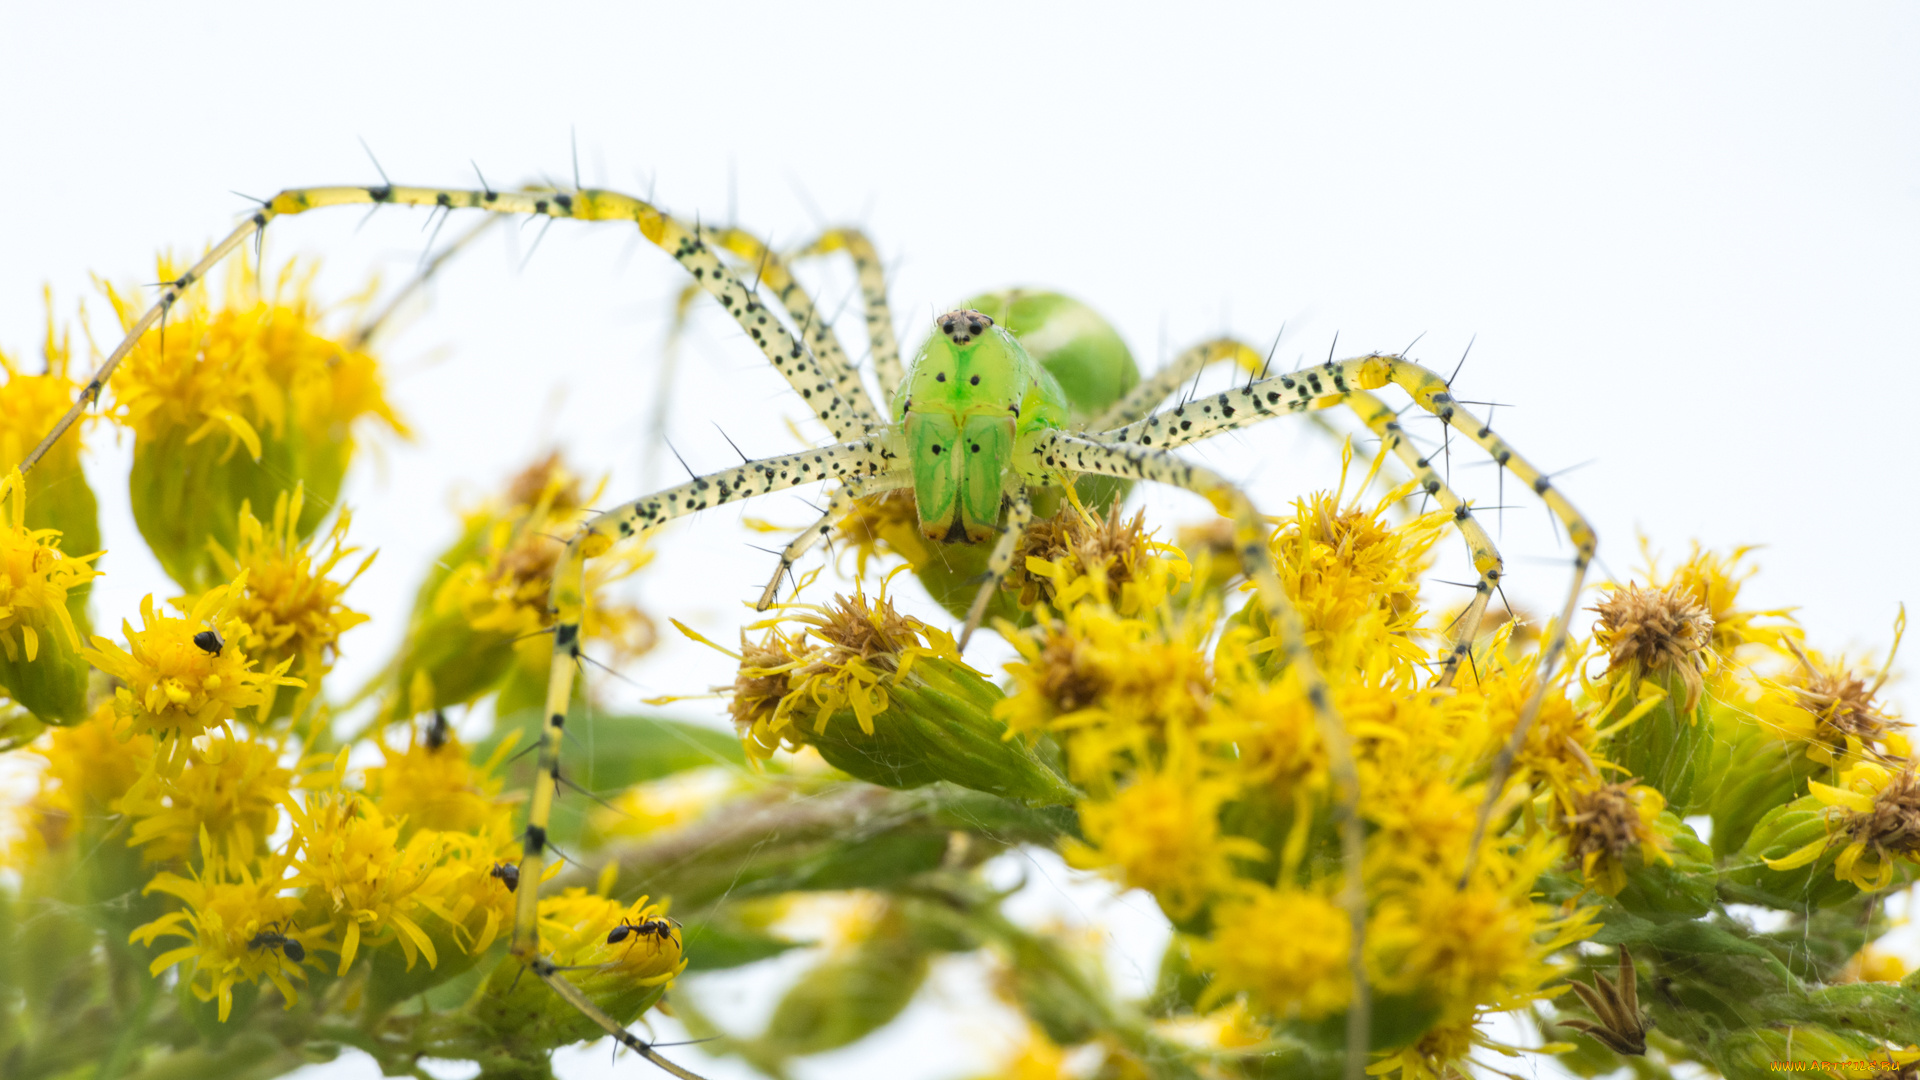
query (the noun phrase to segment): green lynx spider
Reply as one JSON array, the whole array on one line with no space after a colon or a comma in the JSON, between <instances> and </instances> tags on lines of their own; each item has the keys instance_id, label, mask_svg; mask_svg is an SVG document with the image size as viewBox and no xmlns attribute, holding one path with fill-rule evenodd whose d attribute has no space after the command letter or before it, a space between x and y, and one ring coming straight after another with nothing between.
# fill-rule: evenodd
<instances>
[{"instance_id":1,"label":"green lynx spider","mask_svg":"<svg viewBox=\"0 0 1920 1080\"><path fill-rule=\"evenodd\" d=\"M834 444L709 474L595 515L568 544L551 585L555 643L538 771L559 779L561 735L580 651L584 562L619 541L713 506L804 484L835 481L826 512L786 548L780 570L799 558L859 496L911 488L925 533L937 539L995 540L987 571L964 631L970 634L1006 572L1031 514L1030 492L1086 473L1168 484L1203 496L1232 521L1234 546L1287 658L1298 669L1332 759L1344 860L1344 902L1353 921L1354 1006L1347 1013L1348 1075L1363 1075L1369 1021L1360 956L1365 917L1357 782L1349 742L1270 560L1265 523L1246 496L1226 478L1171 453L1184 444L1281 415L1338 404L1350 406L1456 522L1479 574L1476 591L1436 685L1449 685L1468 651L1503 568L1491 539L1407 437L1392 410L1368 391L1395 384L1541 496L1574 543L1572 584L1541 657L1539 686L1495 764L1471 849L1475 849L1559 656L1597 539L1586 521L1541 473L1453 399L1445 378L1400 356L1377 354L1323 364L1150 412L1210 361L1255 354L1240 342L1212 341L1189 350L1082 430L1069 430L1062 390L1009 332L975 310L949 312L911 367L903 369L887 302L882 267L871 243L856 229L831 230L790 257L779 257L745 232L692 227L637 198L605 190L455 190L386 184L288 189L266 201L179 279L162 284L160 297L90 378L73 407L21 464L28 470L100 394L119 362L190 286L277 217L338 205L387 204L635 223L648 241L672 255L739 324L829 431ZM875 373L887 410L872 397L828 323L788 272L790 259L838 253L852 256L862 293ZM520 889L511 951L541 979L616 1039L676 1076L692 1077L600 1011L540 953L537 925L538 888ZM522 881L540 882L546 859L546 830L557 784L534 784L519 873ZM719 252L758 263L753 287L743 284ZM776 295L797 334L760 300L762 288Z\"/></svg>"}]
</instances>

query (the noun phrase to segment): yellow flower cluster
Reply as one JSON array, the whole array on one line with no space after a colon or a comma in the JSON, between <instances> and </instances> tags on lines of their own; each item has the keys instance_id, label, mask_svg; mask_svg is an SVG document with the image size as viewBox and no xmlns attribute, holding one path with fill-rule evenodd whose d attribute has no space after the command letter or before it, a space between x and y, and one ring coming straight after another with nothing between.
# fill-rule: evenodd
<instances>
[{"instance_id":1,"label":"yellow flower cluster","mask_svg":"<svg viewBox=\"0 0 1920 1080\"><path fill-rule=\"evenodd\" d=\"M133 506L142 535L173 579L190 591L201 591L231 577L222 574L207 540L232 553L241 539L233 530L242 504L269 508L297 481L304 483L306 500L290 522L295 535L310 535L333 505L355 445L355 431L370 421L404 437L407 428L385 400L378 363L356 345L322 331L325 315L310 296L317 266L288 263L268 291L244 265L235 263L216 302L206 281L195 281L170 308L165 325L142 336L114 374L112 418L134 431ZM144 307L134 294L106 284L104 290L124 328L135 325ZM158 281L177 280L181 267L162 258Z\"/></svg>"},{"instance_id":2,"label":"yellow flower cluster","mask_svg":"<svg viewBox=\"0 0 1920 1080\"><path fill-rule=\"evenodd\" d=\"M584 492L579 479L554 453L512 478L504 493L466 514L462 536L435 560L435 568L421 588L393 684L389 715L397 717L469 702L504 687L501 712L539 704L552 651L549 591L553 572L564 548L564 538L572 535L602 492ZM643 545L629 544L588 564L584 638L607 647L609 664L630 660L650 650L657 639L653 622L641 609L610 596L610 586L637 573L653 556Z\"/></svg>"},{"instance_id":3,"label":"yellow flower cluster","mask_svg":"<svg viewBox=\"0 0 1920 1080\"><path fill-rule=\"evenodd\" d=\"M352 514L333 507L357 423L369 417L405 433L381 394L378 364L356 346L320 333L309 269L288 268L266 296L242 269L217 302L197 283L171 310L165 329L140 338L114 380L112 416L135 431L134 505L144 536L186 593L162 604L149 594L117 637L92 635L85 604L96 553L71 549L76 535L92 545L94 509L71 439L32 472L0 479L0 689L39 720L8 735L31 743L36 777L0 866L0 909L12 914L11 881L70 910L99 910L115 966L169 972L207 1010L194 1021L229 1022L273 991L293 1010L308 990L374 1018L503 951L520 897L518 807L499 779L519 733L505 729L484 754L462 743L443 720L401 742L377 723L360 749L379 758L365 765L335 739L325 686L345 633L367 619L347 604L347 591L371 561L348 542ZM472 518L464 544L427 589L414 623L494 650L444 654L471 685L498 686L519 668L545 664L546 584L562 536L582 514L579 485L552 459L523 475L505 501ZM623 1021L652 1003L683 966L680 934L654 909L574 892L538 901L544 948L596 1002L629 1007ZM48 373L31 377L0 356L0 453L17 462L73 400L65 343L48 331ZM476 1038L525 1046L528 1059L552 1051L555 1022L502 1006ZM598 638L635 653L652 641L644 614L595 601ZM600 561L600 584L639 569L645 554ZM513 996L520 960L504 959L494 1007ZM624 949L607 941L625 919L648 928ZM406 676L431 688L446 668L414 664ZM123 324L139 316L127 295L107 289ZM16 924L0 919L0 944L9 949ZM533 979L547 1003L572 1008Z\"/></svg>"}]
</instances>

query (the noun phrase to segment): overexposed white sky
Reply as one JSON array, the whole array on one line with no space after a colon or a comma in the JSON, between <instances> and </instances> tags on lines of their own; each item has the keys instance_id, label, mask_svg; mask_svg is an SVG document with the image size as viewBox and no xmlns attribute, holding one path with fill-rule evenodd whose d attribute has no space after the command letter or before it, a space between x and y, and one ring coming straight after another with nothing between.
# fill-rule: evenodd
<instances>
[{"instance_id":1,"label":"overexposed white sky","mask_svg":"<svg viewBox=\"0 0 1920 1080\"><path fill-rule=\"evenodd\" d=\"M1557 481L1599 529L1606 570L1632 573L1641 531L1661 546L1765 544L1756 600L1796 606L1819 647L1883 647L1898 601L1920 599L1910 409L1920 377L1920 9L1911 4L1325 5L672 4L613 8L339 3L295 8L207 4L7 5L0 15L0 346L18 356L37 347L43 282L67 311L97 275L149 282L157 250L191 253L223 233L256 197L293 185L377 182L363 138L396 183L473 185L473 161L495 186L572 176L572 139L585 183L653 195L667 209L798 243L826 221L864 223L892 266L896 323L910 345L936 312L981 289L1019 284L1071 291L1114 320L1146 366L1223 329L1265 344L1285 325L1279 362L1399 348L1447 372L1474 341L1456 392L1499 404L1495 426ZM358 541L383 550L355 597L378 621L347 640L363 672L391 645L426 560L452 535L454 491L482 492L556 440L624 496L641 494L645 417L679 269L623 227L557 223L527 260L540 225L498 230L445 273L428 304L388 348L393 396L421 434L415 445L390 445L350 483ZM738 333L708 312L685 353L671 427L675 446L697 470L737 461L713 424L755 456L795 447L782 419L806 415ZM772 565L731 508L673 528L642 602L726 640ZM269 255L324 254L330 295L346 295L372 271L403 280L427 243L425 212L342 209L274 223ZM1194 449L1197 460L1246 478L1268 508L1335 478L1327 440L1283 422ZM1543 612L1565 585L1554 533L1530 495L1508 484L1500 533L1515 601ZM115 454L103 451L95 481L109 510L106 624L165 583L129 542ZM725 658L674 642L607 695L622 702L727 678ZM1496 503L1495 471L1456 453L1453 475L1485 507ZM1167 526L1206 515L1197 499L1156 495L1154 515ZM783 494L745 513L798 524L812 512ZM837 266L815 276L829 311L849 294L850 276Z\"/></svg>"}]
</instances>

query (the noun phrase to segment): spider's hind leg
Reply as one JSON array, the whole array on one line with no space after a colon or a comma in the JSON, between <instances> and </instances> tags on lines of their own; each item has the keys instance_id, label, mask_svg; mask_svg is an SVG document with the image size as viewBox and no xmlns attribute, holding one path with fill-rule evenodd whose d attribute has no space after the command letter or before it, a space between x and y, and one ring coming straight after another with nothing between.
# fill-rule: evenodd
<instances>
[{"instance_id":1,"label":"spider's hind leg","mask_svg":"<svg viewBox=\"0 0 1920 1080\"><path fill-rule=\"evenodd\" d=\"M905 378L887 294L884 266L871 240L860 229L843 227L829 230L794 254L793 260L826 256L836 252L844 252L853 260L857 281L863 297L864 316L873 364L881 388L883 404L891 402Z\"/></svg>"}]
</instances>

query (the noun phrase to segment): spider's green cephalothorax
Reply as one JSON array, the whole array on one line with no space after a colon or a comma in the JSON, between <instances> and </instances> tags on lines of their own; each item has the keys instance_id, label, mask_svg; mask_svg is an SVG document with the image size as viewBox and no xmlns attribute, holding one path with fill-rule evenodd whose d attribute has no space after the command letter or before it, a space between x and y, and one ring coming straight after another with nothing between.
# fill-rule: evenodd
<instances>
[{"instance_id":1,"label":"spider's green cephalothorax","mask_svg":"<svg viewBox=\"0 0 1920 1080\"><path fill-rule=\"evenodd\" d=\"M1030 356L1013 334L975 309L949 311L936 321L940 332L931 336L912 364L896 409L910 466L922 534L931 540L982 543L996 535L1018 437L1038 428L1062 428L1069 414L1064 393L1056 379Z\"/></svg>"}]
</instances>

